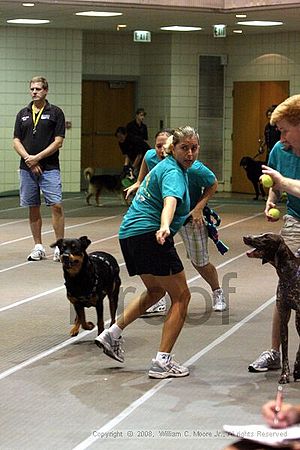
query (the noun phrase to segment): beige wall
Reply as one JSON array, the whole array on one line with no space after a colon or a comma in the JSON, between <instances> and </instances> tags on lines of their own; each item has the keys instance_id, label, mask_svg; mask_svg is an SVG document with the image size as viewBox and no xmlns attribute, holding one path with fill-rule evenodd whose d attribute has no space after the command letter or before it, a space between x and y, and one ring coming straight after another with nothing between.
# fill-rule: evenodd
<instances>
[{"instance_id":1,"label":"beige wall","mask_svg":"<svg viewBox=\"0 0 300 450\"><path fill-rule=\"evenodd\" d=\"M82 39L81 32L69 30L59 30L6 27L0 27L0 147L0 193L18 190L18 174L19 158L12 147L13 129L16 113L30 101L29 88L29 80L36 75L45 76L49 82L49 91L48 98L50 102L59 106L64 110L67 119L72 120L72 129L67 132L67 136L61 154L61 164L63 168L63 182L65 191L78 191L80 180L80 148L81 106L82 54Z\"/></svg>"},{"instance_id":2,"label":"beige wall","mask_svg":"<svg viewBox=\"0 0 300 450\"><path fill-rule=\"evenodd\" d=\"M176 126L186 124L197 125L198 63L199 54L228 55L228 64L226 68L225 97L225 128L224 181L219 188L230 192L231 162L232 146L231 142L232 122L232 89L234 81L290 80L291 94L300 93L300 32L245 36L235 36L219 39L192 33L182 34L164 34L154 35L151 44L133 43L131 35L123 34L113 34L107 35L100 33L72 31L8 27L0 27L0 90L1 94L0 111L1 116L0 127L0 193L18 190L18 157L12 149L12 133L15 116L18 110L30 101L27 91L27 83L33 75L40 74L47 76L50 83L49 100L63 108L67 119L72 120L72 129L68 131L61 157L64 191L75 192L80 190L80 134L81 112L81 77L112 77L134 78L138 80L138 105L146 108L151 141L159 127L160 120L164 120L164 126Z\"/></svg>"}]
</instances>

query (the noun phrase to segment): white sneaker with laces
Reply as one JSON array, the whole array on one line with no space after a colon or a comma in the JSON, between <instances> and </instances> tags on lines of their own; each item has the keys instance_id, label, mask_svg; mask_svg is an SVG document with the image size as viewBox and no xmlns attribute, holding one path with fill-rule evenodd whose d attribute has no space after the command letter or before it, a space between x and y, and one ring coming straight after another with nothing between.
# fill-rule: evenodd
<instances>
[{"instance_id":1,"label":"white sneaker with laces","mask_svg":"<svg viewBox=\"0 0 300 450\"><path fill-rule=\"evenodd\" d=\"M212 307L214 311L219 312L225 311L227 307L223 291L221 288L220 288L213 291L213 307Z\"/></svg>"},{"instance_id":2,"label":"white sneaker with laces","mask_svg":"<svg viewBox=\"0 0 300 450\"><path fill-rule=\"evenodd\" d=\"M163 363L155 359L152 360L152 364L148 373L149 377L159 379L171 378L184 377L189 375L189 370L187 367L180 365L172 356L164 363Z\"/></svg>"},{"instance_id":3,"label":"white sneaker with laces","mask_svg":"<svg viewBox=\"0 0 300 450\"><path fill-rule=\"evenodd\" d=\"M104 353L111 358L123 363L124 361L124 351L122 347L123 342L123 338L121 337L118 339L114 339L108 329L105 329L100 335L95 338L95 342L98 347L102 348Z\"/></svg>"},{"instance_id":4,"label":"white sneaker with laces","mask_svg":"<svg viewBox=\"0 0 300 450\"><path fill-rule=\"evenodd\" d=\"M60 262L60 251L58 247L56 246L54 250L53 259L53 261L58 262Z\"/></svg>"},{"instance_id":5,"label":"white sneaker with laces","mask_svg":"<svg viewBox=\"0 0 300 450\"><path fill-rule=\"evenodd\" d=\"M166 311L167 307L166 305L166 301L165 297L163 297L156 303L147 309L145 313L141 315L141 317L145 317L155 315L163 315Z\"/></svg>"},{"instance_id":6,"label":"white sneaker with laces","mask_svg":"<svg viewBox=\"0 0 300 450\"><path fill-rule=\"evenodd\" d=\"M36 244L34 248L28 256L27 259L29 261L38 261L44 259L46 255L45 254L45 250L42 244Z\"/></svg>"}]
</instances>

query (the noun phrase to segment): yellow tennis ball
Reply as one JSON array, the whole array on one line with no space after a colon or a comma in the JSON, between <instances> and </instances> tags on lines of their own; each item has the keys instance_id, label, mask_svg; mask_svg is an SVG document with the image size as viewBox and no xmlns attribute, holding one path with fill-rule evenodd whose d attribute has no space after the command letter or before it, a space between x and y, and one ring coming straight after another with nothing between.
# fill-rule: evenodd
<instances>
[{"instance_id":1,"label":"yellow tennis ball","mask_svg":"<svg viewBox=\"0 0 300 450\"><path fill-rule=\"evenodd\" d=\"M269 188L273 186L273 181L270 175L264 174L260 177L261 183L262 183L264 187Z\"/></svg>"},{"instance_id":2,"label":"yellow tennis ball","mask_svg":"<svg viewBox=\"0 0 300 450\"><path fill-rule=\"evenodd\" d=\"M272 208L268 211L268 215L272 217L273 219L278 220L280 216L280 211L276 208Z\"/></svg>"}]
</instances>

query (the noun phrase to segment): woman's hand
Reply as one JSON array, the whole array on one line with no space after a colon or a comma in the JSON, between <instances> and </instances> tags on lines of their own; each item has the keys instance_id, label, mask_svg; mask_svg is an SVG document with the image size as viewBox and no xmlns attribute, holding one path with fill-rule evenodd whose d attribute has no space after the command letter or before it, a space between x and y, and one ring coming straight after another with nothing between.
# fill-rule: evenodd
<instances>
[{"instance_id":1,"label":"woman's hand","mask_svg":"<svg viewBox=\"0 0 300 450\"><path fill-rule=\"evenodd\" d=\"M134 184L129 187L125 189L124 190L125 194L126 192L125 199L127 200L131 194L135 193L138 189L140 185L140 182L138 181L137 180Z\"/></svg>"},{"instance_id":2,"label":"woman's hand","mask_svg":"<svg viewBox=\"0 0 300 450\"><path fill-rule=\"evenodd\" d=\"M166 238L170 235L170 231L169 227L161 227L156 233L156 239L159 244L162 245L165 243Z\"/></svg>"}]
</instances>

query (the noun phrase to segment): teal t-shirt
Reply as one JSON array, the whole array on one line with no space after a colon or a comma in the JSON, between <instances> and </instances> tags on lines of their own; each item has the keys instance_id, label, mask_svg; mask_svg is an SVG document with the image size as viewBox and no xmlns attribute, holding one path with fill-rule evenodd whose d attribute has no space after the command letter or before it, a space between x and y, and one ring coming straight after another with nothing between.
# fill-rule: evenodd
<instances>
[{"instance_id":1,"label":"teal t-shirt","mask_svg":"<svg viewBox=\"0 0 300 450\"><path fill-rule=\"evenodd\" d=\"M144 159L148 168L149 172L151 170L162 160L158 157L155 149L151 149L147 151L144 157Z\"/></svg>"},{"instance_id":2,"label":"teal t-shirt","mask_svg":"<svg viewBox=\"0 0 300 450\"><path fill-rule=\"evenodd\" d=\"M188 177L188 181L190 200L190 208L191 210L195 207L199 200L203 192L203 188L211 186L215 183L216 179L215 174L206 166L198 160L193 163L192 167L187 170ZM144 159L147 165L149 172L154 167L161 161L157 156L155 149L151 149L146 152Z\"/></svg>"},{"instance_id":3,"label":"teal t-shirt","mask_svg":"<svg viewBox=\"0 0 300 450\"><path fill-rule=\"evenodd\" d=\"M180 166L172 156L168 156L158 164L147 174L135 196L133 201L122 221L119 232L120 239L145 233L158 230L160 228L161 214L163 207L164 198L170 196L177 198L177 204L173 220L169 227L173 236L183 224L190 210L190 197L189 199L187 176L186 171Z\"/></svg>"},{"instance_id":4,"label":"teal t-shirt","mask_svg":"<svg viewBox=\"0 0 300 450\"><path fill-rule=\"evenodd\" d=\"M192 167L187 170L189 191L190 199L190 205L191 211L195 207L199 200L203 192L203 188L212 186L216 182L216 178L214 173L207 167L203 163L197 160L193 163Z\"/></svg>"},{"instance_id":5,"label":"teal t-shirt","mask_svg":"<svg viewBox=\"0 0 300 450\"><path fill-rule=\"evenodd\" d=\"M268 161L268 165L279 172L284 176L293 179L300 180L300 157L294 154L291 149L287 149L279 142L277 142L270 153ZM300 198L290 194L287 194L287 213L299 219L300 217Z\"/></svg>"}]
</instances>

